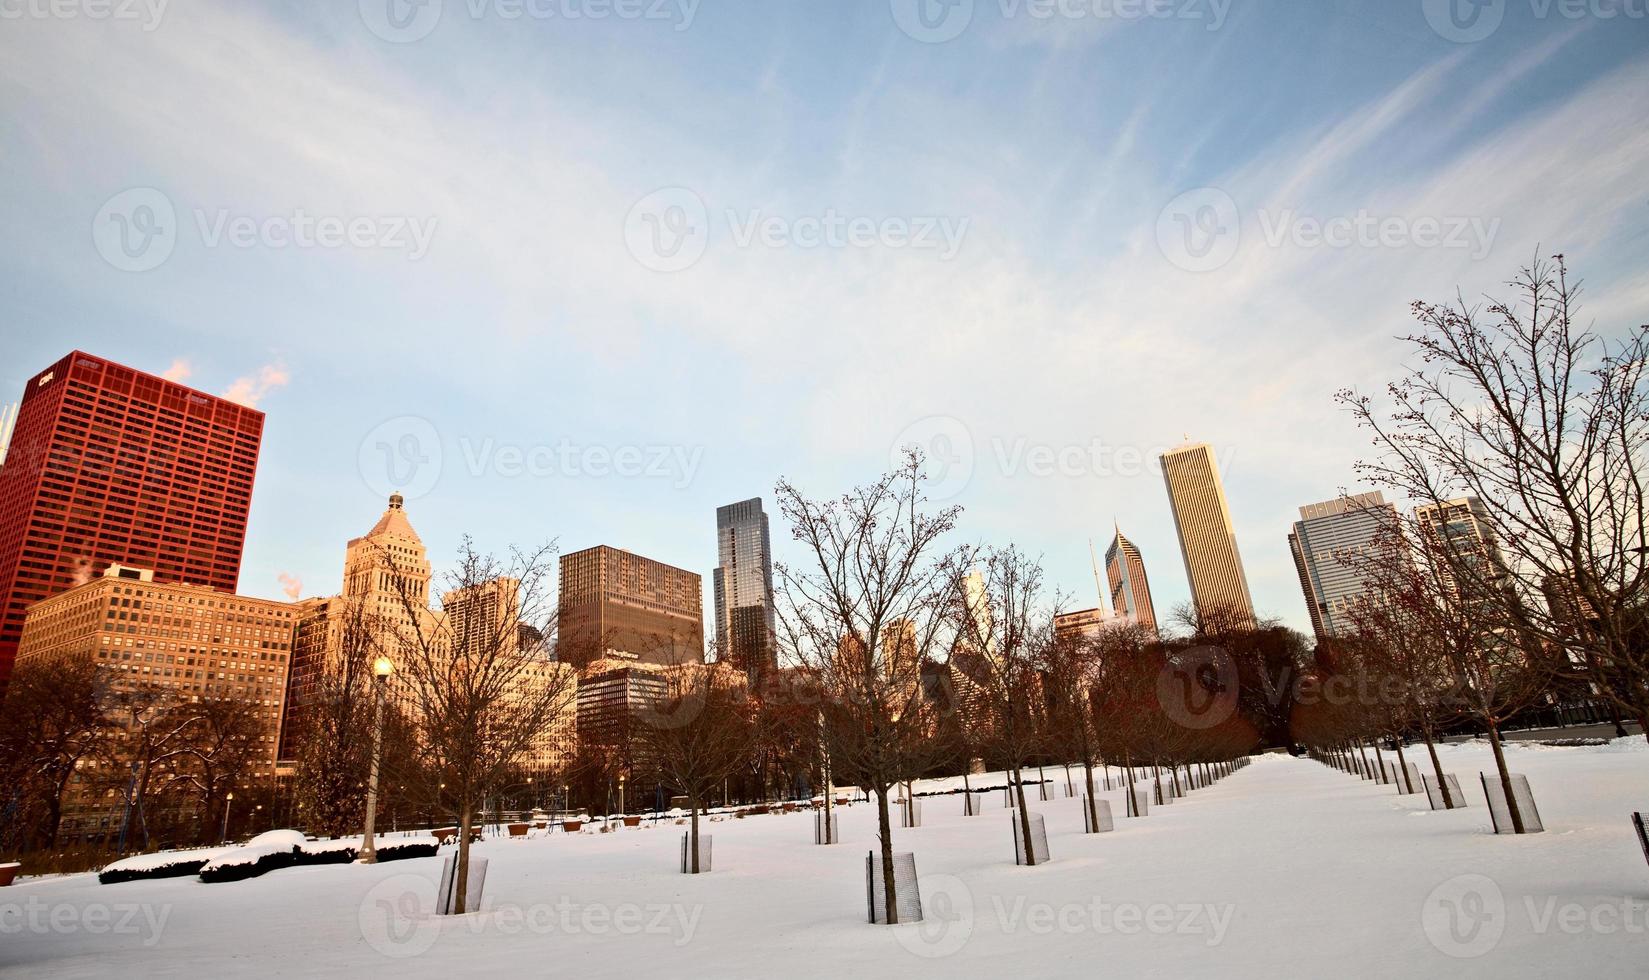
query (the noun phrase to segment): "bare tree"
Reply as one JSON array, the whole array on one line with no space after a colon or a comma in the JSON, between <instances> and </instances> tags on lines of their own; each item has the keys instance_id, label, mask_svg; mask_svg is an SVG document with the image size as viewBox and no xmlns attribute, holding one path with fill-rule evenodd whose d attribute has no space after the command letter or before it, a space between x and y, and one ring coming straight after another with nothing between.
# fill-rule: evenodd
<instances>
[{"instance_id":1,"label":"bare tree","mask_svg":"<svg viewBox=\"0 0 1649 980\"><path fill-rule=\"evenodd\" d=\"M695 660L668 665L664 672L666 691L642 710L637 736L646 768L686 796L691 810L688 873L700 872L699 817L714 790L726 779L746 765L757 747L759 731L755 723L755 706L749 695L747 674L727 664L703 663Z\"/></svg>"},{"instance_id":2,"label":"bare tree","mask_svg":"<svg viewBox=\"0 0 1649 980\"><path fill-rule=\"evenodd\" d=\"M922 457L912 450L900 468L837 499L813 500L788 481L779 481L775 495L805 556L799 564L776 564L781 650L810 674L821 695L822 728L832 771L871 790L876 800L888 923L898 922L888 792L901 781L924 772L946 752L943 742L929 737L933 727L922 691L920 665L941 647L948 584L936 552L944 535L953 528L959 507L930 512L924 504Z\"/></svg>"},{"instance_id":3,"label":"bare tree","mask_svg":"<svg viewBox=\"0 0 1649 980\"><path fill-rule=\"evenodd\" d=\"M1042 705L1045 693L1042 673L1054 641L1050 600L1043 590L1041 564L1011 545L1004 548L962 549L947 561L952 623L956 638L951 659L964 658L971 666L969 673L980 685L983 702L991 717L989 742L1007 767L1016 796L1027 865L1036 864L1023 785L1023 768L1045 745Z\"/></svg>"},{"instance_id":4,"label":"bare tree","mask_svg":"<svg viewBox=\"0 0 1649 980\"><path fill-rule=\"evenodd\" d=\"M329 636L327 656L316 667L315 681L301 703L289 708L296 746L295 787L307 824L317 832L339 837L363 825L362 815L366 795L365 786L370 762L374 718L373 663L379 655L392 652L382 645L387 626L382 618L364 603L339 598L329 604L326 628L335 632L335 639Z\"/></svg>"},{"instance_id":5,"label":"bare tree","mask_svg":"<svg viewBox=\"0 0 1649 980\"><path fill-rule=\"evenodd\" d=\"M1432 771L1447 797L1448 789L1436 745L1448 721L1459 714L1446 647L1454 633L1452 626L1439 630L1439 622L1447 619L1447 605L1442 606L1422 574L1401 521L1389 519L1367 549L1342 556L1342 561L1357 572L1366 584L1367 598L1347 608L1346 617L1353 631L1352 643L1361 669L1366 670L1378 684L1385 729L1396 741L1401 764L1403 736L1417 734L1424 741ZM1452 807L1462 801L1448 801Z\"/></svg>"},{"instance_id":6,"label":"bare tree","mask_svg":"<svg viewBox=\"0 0 1649 980\"><path fill-rule=\"evenodd\" d=\"M1489 300L1487 307L1416 302L1412 309L1421 331L1405 339L1418 358L1387 390L1381 403L1351 389L1337 397L1372 434L1380 455L1359 465L1368 481L1398 490L1417 503L1441 506L1462 495L1476 498L1507 557L1505 572L1491 564L1463 562L1451 572L1487 601L1502 629L1519 631L1571 652L1590 669L1595 689L1649 727L1649 644L1643 642L1649 607L1649 528L1645 521L1644 484L1649 475L1649 384L1649 325L1630 328L1618 339L1605 338L1576 323L1580 284L1569 279L1562 255L1524 267L1509 283L1515 300Z\"/></svg>"},{"instance_id":7,"label":"bare tree","mask_svg":"<svg viewBox=\"0 0 1649 980\"><path fill-rule=\"evenodd\" d=\"M270 763L269 745L260 743L265 728L239 701L209 698L174 709L174 716L189 721L178 743L178 750L168 756L160 788L162 793L192 801L197 823L203 834L213 826L212 817L224 803L226 794L238 786L247 785L260 762Z\"/></svg>"},{"instance_id":8,"label":"bare tree","mask_svg":"<svg viewBox=\"0 0 1649 980\"><path fill-rule=\"evenodd\" d=\"M1065 759L1076 759L1083 767L1090 827L1097 827L1097 791L1093 769L1104 762L1104 721L1097 709L1113 686L1118 664L1124 659L1116 651L1137 652L1151 643L1149 631L1134 623L1108 625L1096 636L1055 636L1042 666L1054 743Z\"/></svg>"},{"instance_id":9,"label":"bare tree","mask_svg":"<svg viewBox=\"0 0 1649 980\"><path fill-rule=\"evenodd\" d=\"M576 680L571 670L551 662L544 642L555 633L554 545L512 552L503 559L478 552L468 536L462 542L438 611L429 610L411 575L388 575L398 591L406 634L397 645L401 652L396 668L418 736L419 748L441 779L440 796L455 807L459 831L454 908L461 913L468 910L467 883L471 837L476 811L492 793L505 787L533 747L550 735L576 701Z\"/></svg>"},{"instance_id":10,"label":"bare tree","mask_svg":"<svg viewBox=\"0 0 1649 980\"><path fill-rule=\"evenodd\" d=\"M1507 801L1515 834L1525 832L1522 817L1514 797L1500 730L1505 721L1546 691L1560 653L1508 624L1502 615L1507 606L1505 575L1491 572L1500 562L1480 542L1470 546L1435 530L1432 518L1414 518L1406 529L1402 518L1390 520L1391 527L1371 550L1376 585L1384 587L1375 600L1389 605L1407 628L1421 630L1427 639L1410 647L1410 653L1435 659L1416 668L1448 681L1439 702L1485 729Z\"/></svg>"},{"instance_id":11,"label":"bare tree","mask_svg":"<svg viewBox=\"0 0 1649 980\"><path fill-rule=\"evenodd\" d=\"M108 731L102 705L104 679L96 663L88 658L74 658L49 665L25 665L13 676L0 713L0 782L12 797L13 816L0 847L26 846L32 841L47 847L55 845L62 819L65 791L80 765L95 758Z\"/></svg>"}]
</instances>

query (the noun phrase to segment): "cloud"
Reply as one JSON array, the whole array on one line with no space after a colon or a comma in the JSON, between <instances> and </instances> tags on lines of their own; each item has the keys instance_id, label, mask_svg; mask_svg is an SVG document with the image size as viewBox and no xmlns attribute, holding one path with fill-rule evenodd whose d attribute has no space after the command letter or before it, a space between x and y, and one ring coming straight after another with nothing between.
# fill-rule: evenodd
<instances>
[{"instance_id":1,"label":"cloud","mask_svg":"<svg viewBox=\"0 0 1649 980\"><path fill-rule=\"evenodd\" d=\"M258 403L272 391L286 385L290 379L290 375L284 365L275 364L261 366L256 373L236 379L222 395L225 399L250 408L256 408Z\"/></svg>"},{"instance_id":2,"label":"cloud","mask_svg":"<svg viewBox=\"0 0 1649 980\"><path fill-rule=\"evenodd\" d=\"M301 597L303 584L301 579L286 572L278 574L278 579L286 596L289 600L296 601Z\"/></svg>"},{"instance_id":3,"label":"cloud","mask_svg":"<svg viewBox=\"0 0 1649 980\"><path fill-rule=\"evenodd\" d=\"M188 379L193 373L192 363L186 358L175 358L167 369L160 376L167 380L180 383Z\"/></svg>"}]
</instances>

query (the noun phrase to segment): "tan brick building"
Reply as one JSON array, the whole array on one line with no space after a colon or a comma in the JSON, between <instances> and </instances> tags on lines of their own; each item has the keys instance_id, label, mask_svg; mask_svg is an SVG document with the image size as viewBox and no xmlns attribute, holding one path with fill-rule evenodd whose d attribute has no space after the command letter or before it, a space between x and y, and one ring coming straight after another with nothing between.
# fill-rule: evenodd
<instances>
[{"instance_id":1,"label":"tan brick building","mask_svg":"<svg viewBox=\"0 0 1649 980\"><path fill-rule=\"evenodd\" d=\"M297 607L291 603L233 595L204 586L155 582L153 571L112 564L96 579L35 604L27 616L19 645L17 669L25 670L71 658L88 658L107 670L112 692L150 685L171 691L180 703L226 699L243 705L259 726L256 778L274 775ZM88 779L76 778L65 801L70 811L90 806Z\"/></svg>"}]
</instances>

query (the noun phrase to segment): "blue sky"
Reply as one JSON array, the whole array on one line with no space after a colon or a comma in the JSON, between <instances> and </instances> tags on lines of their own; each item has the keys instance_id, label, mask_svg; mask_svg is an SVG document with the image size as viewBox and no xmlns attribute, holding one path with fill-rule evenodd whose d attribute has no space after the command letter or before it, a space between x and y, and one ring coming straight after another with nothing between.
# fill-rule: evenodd
<instances>
[{"instance_id":1,"label":"blue sky","mask_svg":"<svg viewBox=\"0 0 1649 980\"><path fill-rule=\"evenodd\" d=\"M15 400L26 377L76 346L219 393L235 387L269 414L241 590L274 597L295 577L307 596L337 589L345 541L374 523L389 483L410 481L409 513L439 562L468 531L488 548L558 538L564 551L606 542L707 574L714 564L714 506L770 491L781 474L822 496L874 477L902 437L922 439L954 463L940 486L965 511L960 538L1016 543L1044 556L1054 582L1090 605L1089 536L1103 550L1114 518L1143 551L1160 611L1189 594L1154 454L1189 438L1217 446L1256 605L1302 629L1308 623L1284 540L1297 508L1355 486L1352 463L1370 447L1331 400L1338 386L1376 387L1399 368L1410 300L1482 295L1536 255L1562 251L1587 282L1588 314L1605 333L1649 320L1649 26L1642 3L1506 1L1454 22L1439 2L1168 2L1145 5L966 0L914 20L914 0L851 3L444 0L387 14L386 0L320 5L149 1L97 19L94 6L0 3L1 400Z\"/></svg>"}]
</instances>

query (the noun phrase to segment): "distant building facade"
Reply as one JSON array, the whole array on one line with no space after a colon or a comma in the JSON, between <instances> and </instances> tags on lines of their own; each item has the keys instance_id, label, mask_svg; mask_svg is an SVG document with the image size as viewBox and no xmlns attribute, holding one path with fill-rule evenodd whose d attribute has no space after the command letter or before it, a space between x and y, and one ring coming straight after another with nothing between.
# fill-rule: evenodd
<instances>
[{"instance_id":1,"label":"distant building facade","mask_svg":"<svg viewBox=\"0 0 1649 980\"><path fill-rule=\"evenodd\" d=\"M599 546L560 557L558 658L580 670L596 661L606 659L633 660L661 665L702 660L704 653L702 579L700 575L609 546Z\"/></svg>"},{"instance_id":2,"label":"distant building facade","mask_svg":"<svg viewBox=\"0 0 1649 980\"><path fill-rule=\"evenodd\" d=\"M112 565L92 581L36 603L29 612L20 640L17 664L20 670L44 669L73 657L94 662L106 672L111 696L144 688L156 689L175 704L222 700L234 704L254 721L257 734L255 779L275 774L277 750L297 608L291 603L233 595L202 586L157 581L152 570ZM106 799L94 790L97 781L94 767L82 767L72 779L66 795L65 834L98 834L117 829L121 801L111 788ZM118 769L124 766L118 758L111 762Z\"/></svg>"},{"instance_id":3,"label":"distant building facade","mask_svg":"<svg viewBox=\"0 0 1649 980\"><path fill-rule=\"evenodd\" d=\"M769 521L759 497L716 508L718 564L713 573L713 585L718 659L744 671L753 684L777 667L777 654Z\"/></svg>"},{"instance_id":4,"label":"distant building facade","mask_svg":"<svg viewBox=\"0 0 1649 980\"><path fill-rule=\"evenodd\" d=\"M1240 622L1253 623L1255 618L1253 603L1237 543L1229 508L1213 449L1207 444L1193 444L1165 453L1161 458L1166 489L1176 525L1193 602L1199 614L1206 616L1217 610L1229 611Z\"/></svg>"},{"instance_id":5,"label":"distant building facade","mask_svg":"<svg viewBox=\"0 0 1649 980\"><path fill-rule=\"evenodd\" d=\"M1352 631L1346 615L1357 605L1367 600L1370 589L1366 570L1359 566L1359 560L1368 557L1382 534L1396 533L1396 512L1378 490L1303 506L1288 541L1316 637L1319 641Z\"/></svg>"},{"instance_id":6,"label":"distant building facade","mask_svg":"<svg viewBox=\"0 0 1649 980\"><path fill-rule=\"evenodd\" d=\"M1102 608L1093 608L1062 613L1054 615L1053 624L1056 638L1094 639L1101 635L1113 618Z\"/></svg>"}]
</instances>

